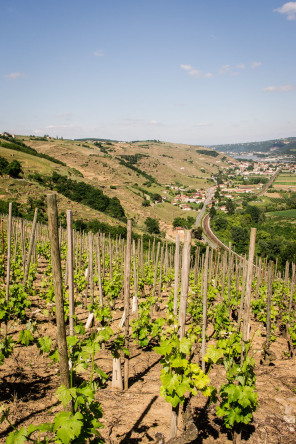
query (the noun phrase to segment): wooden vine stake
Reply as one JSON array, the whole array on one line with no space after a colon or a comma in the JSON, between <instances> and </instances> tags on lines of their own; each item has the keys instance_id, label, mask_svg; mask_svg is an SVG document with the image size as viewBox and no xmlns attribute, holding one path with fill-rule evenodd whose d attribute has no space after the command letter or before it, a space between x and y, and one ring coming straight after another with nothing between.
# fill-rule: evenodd
<instances>
[{"instance_id":1,"label":"wooden vine stake","mask_svg":"<svg viewBox=\"0 0 296 444\"><path fill-rule=\"evenodd\" d=\"M67 236L68 250L67 254L68 268L68 282L69 304L69 328L70 336L74 336L74 317L75 313L74 308L74 286L73 263L73 239L72 216L72 211L68 209L66 213L67 215Z\"/></svg>"},{"instance_id":2,"label":"wooden vine stake","mask_svg":"<svg viewBox=\"0 0 296 444\"><path fill-rule=\"evenodd\" d=\"M245 344L249 341L250 325L250 318L251 298L252 282L253 278L254 258L255 248L256 232L256 228L251 228L248 263L247 276L245 293L245 297L242 296L240 315L240 320L242 316L242 307L243 309L243 321L242 336L241 359L241 366L246 358L246 349ZM233 443L237 444L241 444L241 424L237 424L234 430Z\"/></svg>"},{"instance_id":3,"label":"wooden vine stake","mask_svg":"<svg viewBox=\"0 0 296 444\"><path fill-rule=\"evenodd\" d=\"M203 361L203 358L206 352L206 339L207 317L207 302L208 280L208 274L209 252L209 246L207 246L206 249L206 253L204 266L203 287L203 311L202 332L202 345L201 349L202 365L202 371L205 372L205 361Z\"/></svg>"},{"instance_id":4,"label":"wooden vine stake","mask_svg":"<svg viewBox=\"0 0 296 444\"><path fill-rule=\"evenodd\" d=\"M174 315L177 316L178 310L178 298L179 278L179 264L180 260L179 256L180 252L180 237L178 234L176 237L175 261L174 264L175 268L175 272L174 291Z\"/></svg>"},{"instance_id":5,"label":"wooden vine stake","mask_svg":"<svg viewBox=\"0 0 296 444\"><path fill-rule=\"evenodd\" d=\"M191 241L191 230L185 230L184 237L184 246L182 254L182 260L181 283L181 294L180 298L179 321L180 328L179 331L179 335L180 341L185 335L185 325L186 319L187 301L189 282L190 261ZM172 407L171 421L170 428L170 439L176 437L177 433L178 420L179 408L179 403L176 407Z\"/></svg>"},{"instance_id":6,"label":"wooden vine stake","mask_svg":"<svg viewBox=\"0 0 296 444\"><path fill-rule=\"evenodd\" d=\"M242 337L243 342L242 343L242 363L245 358L245 343L249 340L250 322L251 293L252 287L253 267L255 247L256 235L256 228L251 228L250 241L248 263L247 275L246 290L244 304L243 326Z\"/></svg>"},{"instance_id":7,"label":"wooden vine stake","mask_svg":"<svg viewBox=\"0 0 296 444\"><path fill-rule=\"evenodd\" d=\"M11 245L12 225L12 204L10 201L9 205L9 209L7 225L7 260L6 281L6 296L5 298L7 304L9 300L10 275L11 257ZM7 325L8 321L6 319L5 324L5 338L7 335Z\"/></svg>"},{"instance_id":8,"label":"wooden vine stake","mask_svg":"<svg viewBox=\"0 0 296 444\"><path fill-rule=\"evenodd\" d=\"M58 224L58 216L56 198L55 193L47 195L48 215L48 221L49 235L51 246L51 253L52 267L54 291L55 295L56 311L57 334L57 338L59 361L61 384L70 389L70 377L68 361L68 354L66 338L66 333L64 317L64 306L63 295L62 278L61 265L59 241Z\"/></svg>"},{"instance_id":9,"label":"wooden vine stake","mask_svg":"<svg viewBox=\"0 0 296 444\"><path fill-rule=\"evenodd\" d=\"M272 260L269 264L268 273L268 278L267 299L267 304L266 325L266 342L265 351L268 356L269 353L270 342L271 332L271 309L272 289L272 280L273 268L273 264Z\"/></svg>"},{"instance_id":10,"label":"wooden vine stake","mask_svg":"<svg viewBox=\"0 0 296 444\"><path fill-rule=\"evenodd\" d=\"M132 221L128 219L127 224L127 234L126 255L124 273L124 301L125 321L124 325L125 341L125 348L129 351L129 316L130 294L130 288L131 266L131 245L132 225ZM124 390L128 390L129 366L129 357L125 354L124 363Z\"/></svg>"},{"instance_id":11,"label":"wooden vine stake","mask_svg":"<svg viewBox=\"0 0 296 444\"><path fill-rule=\"evenodd\" d=\"M29 247L28 257L27 258L25 268L23 280L23 284L25 285L27 281L29 273L30 267L31 257L33 249L34 244L34 240L36 227L38 211L38 208L35 208L34 218L33 221L31 235Z\"/></svg>"}]
</instances>

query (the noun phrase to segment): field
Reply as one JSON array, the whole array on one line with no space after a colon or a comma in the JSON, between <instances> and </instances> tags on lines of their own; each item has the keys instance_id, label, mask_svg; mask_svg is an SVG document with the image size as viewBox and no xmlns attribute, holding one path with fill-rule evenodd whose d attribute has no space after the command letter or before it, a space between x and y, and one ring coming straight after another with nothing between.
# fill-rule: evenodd
<instances>
[{"instance_id":1,"label":"field","mask_svg":"<svg viewBox=\"0 0 296 444\"><path fill-rule=\"evenodd\" d=\"M290 189L288 190L295 191L296 189L296 174L279 174L273 185L275 189L276 188L280 187L280 188L285 190Z\"/></svg>"},{"instance_id":2,"label":"field","mask_svg":"<svg viewBox=\"0 0 296 444\"><path fill-rule=\"evenodd\" d=\"M56 261L51 261L51 250L58 238L44 226L38 226L29 270L28 264L31 241L31 225L14 219L10 248L5 221L1 239L1 350L0 355L2 418L0 433L1 442L84 442L97 431L103 436L92 442L130 443L167 442L172 431L170 424L178 405L180 412L176 434L185 442L213 444L235 442L262 443L295 443L296 386L294 349L296 325L295 310L294 275L280 276L274 267L262 263L254 270L252 292L245 285L248 270L241 260L207 249L203 255L195 254L191 258L188 237L183 248L182 270L173 261L178 247L158 241L150 245L119 238L109 239L102 234L96 236L73 233L75 247L71 258L71 244L65 231L60 230L62 279L65 284L64 316L59 318ZM57 348L57 322L60 327L65 315L68 347L71 363L71 389L63 388L62 355ZM74 274L75 317L70 316L72 304L67 299L72 292L71 269ZM11 252L8 304L5 297L9 253ZM174 292L175 272L181 281L181 292ZM84 329L90 312L94 313L95 323ZM240 302L251 297L251 313ZM123 377L124 385L121 389L113 388ZM119 327L125 309L128 320ZM117 358L121 361L116 373L113 367ZM75 405L71 414L68 403L72 399ZM22 277L28 268L28 278ZM248 336L248 322L252 330Z\"/></svg>"},{"instance_id":3,"label":"field","mask_svg":"<svg viewBox=\"0 0 296 444\"><path fill-rule=\"evenodd\" d=\"M278 211L267 213L265 214L269 217L278 218L292 219L296 218L296 209L292 209L288 210Z\"/></svg>"}]
</instances>

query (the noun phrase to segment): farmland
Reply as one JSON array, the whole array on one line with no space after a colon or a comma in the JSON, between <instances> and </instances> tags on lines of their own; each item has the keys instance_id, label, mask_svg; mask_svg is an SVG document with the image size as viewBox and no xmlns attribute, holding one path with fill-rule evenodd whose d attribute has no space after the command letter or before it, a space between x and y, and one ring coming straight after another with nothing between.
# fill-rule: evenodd
<instances>
[{"instance_id":1,"label":"farmland","mask_svg":"<svg viewBox=\"0 0 296 444\"><path fill-rule=\"evenodd\" d=\"M17 219L10 221L2 217L1 252L1 334L2 422L0 436L3 442L24 442L29 438L35 442L74 442L96 436L96 442L147 442L176 435L192 442L239 442L242 431L242 441L277 443L283 435L287 444L294 439L295 380L293 370L295 334L295 319L294 268L289 266L284 274L278 272L276 264L259 261L252 275L243 259L209 250L196 251L190 261L190 231L186 236L183 250L178 252L178 246L160 241L147 243L127 237L107 238L103 233L96 235L72 232L74 249L71 245L71 214L67 212L68 232L60 229L58 238L51 231L52 216L49 210L49 226L36 225L35 237L30 223ZM62 357L56 323L64 319L68 353L71 364L68 383L62 370ZM56 261L52 259L57 253L53 246L59 237L61 245L60 252L64 316L58 321L58 299ZM241 398L229 396L233 389L239 390ZM177 253L182 257L182 269L175 260ZM94 323L86 324L90 314L94 315ZM251 337L246 331L249 322L251 327ZM132 234L131 225L128 221L127 232ZM252 277L253 283L251 287L246 282ZM72 410L66 407L72 399ZM182 421L182 408L187 411ZM246 301L250 298L250 313ZM179 416L178 424L172 419Z\"/></svg>"}]
</instances>

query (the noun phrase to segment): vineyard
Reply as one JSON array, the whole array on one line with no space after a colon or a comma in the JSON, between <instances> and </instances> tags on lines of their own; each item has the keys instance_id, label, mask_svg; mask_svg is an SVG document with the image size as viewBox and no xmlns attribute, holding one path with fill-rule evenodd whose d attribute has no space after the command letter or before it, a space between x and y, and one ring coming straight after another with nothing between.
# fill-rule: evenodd
<instances>
[{"instance_id":1,"label":"vineyard","mask_svg":"<svg viewBox=\"0 0 296 444\"><path fill-rule=\"evenodd\" d=\"M149 242L133 236L131 220L127 221L127 237L73 231L71 210L67 211L67 230L59 226L55 194L47 195L48 226L39 224L37 208L33 223L12 217L10 204L8 217L1 216L0 263L0 402L0 442L7 443L144 443L148 442L169 443L295 443L296 379L294 368L296 340L295 265L287 262L284 272L278 271L278 263L255 257L256 229L252 228L248 257L240 257L231 251L192 248L191 230L186 230L183 246L177 235L175 245L158 239Z\"/></svg>"}]
</instances>

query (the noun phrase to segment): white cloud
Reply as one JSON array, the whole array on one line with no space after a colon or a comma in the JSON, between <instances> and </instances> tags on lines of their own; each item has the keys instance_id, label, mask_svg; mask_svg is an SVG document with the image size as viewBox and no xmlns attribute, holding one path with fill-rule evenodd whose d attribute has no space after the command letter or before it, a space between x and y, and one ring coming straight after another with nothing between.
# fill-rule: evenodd
<instances>
[{"instance_id":1,"label":"white cloud","mask_svg":"<svg viewBox=\"0 0 296 444\"><path fill-rule=\"evenodd\" d=\"M219 72L220 74L224 74L230 71L231 68L230 65L226 64L227 65L223 65L220 69Z\"/></svg>"},{"instance_id":2,"label":"white cloud","mask_svg":"<svg viewBox=\"0 0 296 444\"><path fill-rule=\"evenodd\" d=\"M253 69L254 69L262 65L262 63L260 62L255 61L251 63L253 64L251 65Z\"/></svg>"},{"instance_id":3,"label":"white cloud","mask_svg":"<svg viewBox=\"0 0 296 444\"><path fill-rule=\"evenodd\" d=\"M24 75L23 73L17 72L13 72L15 73L11 73L4 76L7 78L12 79L16 79Z\"/></svg>"},{"instance_id":4,"label":"white cloud","mask_svg":"<svg viewBox=\"0 0 296 444\"><path fill-rule=\"evenodd\" d=\"M288 20L295 20L296 18L296 2L288 2L279 8L275 9L274 8L274 12L278 12L282 14L286 14Z\"/></svg>"},{"instance_id":5,"label":"white cloud","mask_svg":"<svg viewBox=\"0 0 296 444\"><path fill-rule=\"evenodd\" d=\"M187 71L192 70L192 69L191 65L189 65L181 64L180 67L185 70Z\"/></svg>"},{"instance_id":6,"label":"white cloud","mask_svg":"<svg viewBox=\"0 0 296 444\"><path fill-rule=\"evenodd\" d=\"M201 76L201 71L194 69L192 69L189 71L188 72L189 75L198 77Z\"/></svg>"},{"instance_id":7,"label":"white cloud","mask_svg":"<svg viewBox=\"0 0 296 444\"><path fill-rule=\"evenodd\" d=\"M95 50L97 51L94 51L93 55L96 57L103 57L105 55L103 51L99 50Z\"/></svg>"},{"instance_id":8,"label":"white cloud","mask_svg":"<svg viewBox=\"0 0 296 444\"><path fill-rule=\"evenodd\" d=\"M236 67L237 69L241 69L242 70L246 68L245 64L241 63L242 64L237 64Z\"/></svg>"},{"instance_id":9,"label":"white cloud","mask_svg":"<svg viewBox=\"0 0 296 444\"><path fill-rule=\"evenodd\" d=\"M190 65L181 64L180 66L183 70L187 71L188 75L196 77L201 77L203 75L201 71L197 69ZM207 74L205 74L204 77L209 77L213 76L209 73Z\"/></svg>"},{"instance_id":10,"label":"white cloud","mask_svg":"<svg viewBox=\"0 0 296 444\"><path fill-rule=\"evenodd\" d=\"M211 72L207 73L203 76L206 78L210 78L213 77L213 73L209 73Z\"/></svg>"},{"instance_id":11,"label":"white cloud","mask_svg":"<svg viewBox=\"0 0 296 444\"><path fill-rule=\"evenodd\" d=\"M282 86L270 86L263 88L263 91L266 92L287 92L295 90L293 85L284 85Z\"/></svg>"}]
</instances>

